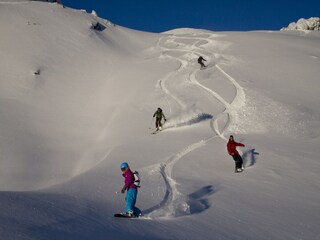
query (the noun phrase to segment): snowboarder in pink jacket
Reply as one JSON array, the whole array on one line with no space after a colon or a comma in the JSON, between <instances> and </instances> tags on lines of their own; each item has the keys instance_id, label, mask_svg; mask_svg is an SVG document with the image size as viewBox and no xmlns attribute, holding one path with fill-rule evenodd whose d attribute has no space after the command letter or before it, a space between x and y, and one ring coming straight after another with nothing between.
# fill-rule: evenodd
<instances>
[{"instance_id":1,"label":"snowboarder in pink jacket","mask_svg":"<svg viewBox=\"0 0 320 240\"><path fill-rule=\"evenodd\" d=\"M136 185L135 184L135 179L134 175L129 166L127 162L125 162L120 165L121 170L123 174L122 174L125 179L124 180L124 185L121 191L121 193L125 193L127 190L126 199L126 204L125 211L126 215L130 216L131 217L137 217L141 215L142 214L140 209L136 207L135 206L137 198L138 190Z\"/></svg>"}]
</instances>

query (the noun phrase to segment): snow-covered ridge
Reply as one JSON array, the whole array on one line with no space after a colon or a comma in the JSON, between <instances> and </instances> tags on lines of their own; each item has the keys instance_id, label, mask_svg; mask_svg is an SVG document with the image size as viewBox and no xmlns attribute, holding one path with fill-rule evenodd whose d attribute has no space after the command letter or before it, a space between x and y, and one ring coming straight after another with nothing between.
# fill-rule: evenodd
<instances>
[{"instance_id":1,"label":"snow-covered ridge","mask_svg":"<svg viewBox=\"0 0 320 240\"><path fill-rule=\"evenodd\" d=\"M314 30L319 31L320 29L320 18L318 17L312 17L308 19L300 18L297 22L293 22L288 25L288 27L285 27L281 29L281 31L286 30Z\"/></svg>"}]
</instances>

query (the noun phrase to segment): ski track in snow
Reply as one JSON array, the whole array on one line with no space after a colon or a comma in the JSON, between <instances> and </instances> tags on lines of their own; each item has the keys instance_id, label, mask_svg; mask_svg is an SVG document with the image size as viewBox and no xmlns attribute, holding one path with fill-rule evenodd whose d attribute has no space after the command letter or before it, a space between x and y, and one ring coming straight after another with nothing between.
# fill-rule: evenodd
<instances>
[{"instance_id":1,"label":"ski track in snow","mask_svg":"<svg viewBox=\"0 0 320 240\"><path fill-rule=\"evenodd\" d=\"M171 114L172 112L172 107L168 98L172 98L182 111L187 109L187 104L181 99L175 95L173 89L171 92L167 86L168 81L174 81L175 77L184 75L183 79L198 86L200 90L209 93L209 96L218 100L226 109L215 117L217 118L210 120L210 126L214 136L201 140L186 147L177 153L172 155L164 162L153 167L159 169L165 183L166 189L164 198L159 204L145 211L145 216L150 218L167 217L177 217L192 214L190 210L193 207L204 210L208 206L201 206L202 203L193 201L178 191L177 187L177 183L172 177L172 170L175 164L182 158L189 153L199 148L204 146L210 141L217 137L219 137L225 141L227 140L224 134L230 124L233 120L233 116L235 113L235 105L238 108L245 104L245 96L244 89L238 83L238 82L227 73L216 63L212 66L208 66L204 71L209 71L214 67L235 87L236 93L234 98L231 103L226 100L217 92L201 84L198 80L196 76L200 69L193 70L190 66L190 71L182 72L188 69L189 62L179 56L179 54L192 54L192 56L204 56L208 63L213 62L218 54L207 51L204 46L208 44L214 44L211 38L215 38L215 34L204 33L206 34L199 33L199 34L169 35L165 35L159 39L157 46L162 52L160 57L173 60L178 61L179 67L159 80L159 87L164 93ZM220 129L218 121L224 117L227 119L222 129ZM181 40L188 41L194 41L191 45L185 44ZM166 47L166 45L173 45L176 47ZM176 54L177 56L168 55L169 53ZM179 44L176 40L180 40ZM182 45L184 48L180 49ZM202 37L197 37L199 35Z\"/></svg>"},{"instance_id":2,"label":"ski track in snow","mask_svg":"<svg viewBox=\"0 0 320 240\"><path fill-rule=\"evenodd\" d=\"M17 1L5 2L1 2L0 0L0 4L21 4L30 3L30 1Z\"/></svg>"}]
</instances>

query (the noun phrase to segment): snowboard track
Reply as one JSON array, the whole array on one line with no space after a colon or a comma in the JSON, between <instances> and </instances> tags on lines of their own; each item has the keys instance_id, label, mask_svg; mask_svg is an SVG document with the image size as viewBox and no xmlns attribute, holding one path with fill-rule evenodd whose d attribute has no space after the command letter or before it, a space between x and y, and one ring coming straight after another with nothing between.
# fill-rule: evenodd
<instances>
[{"instance_id":1,"label":"snowboard track","mask_svg":"<svg viewBox=\"0 0 320 240\"><path fill-rule=\"evenodd\" d=\"M190 54L193 56L204 56L210 62L221 56L220 54L211 52L205 49L205 45L210 44L214 45L212 38L215 38L216 34L205 33L205 38L203 33L193 34L175 35L165 35L160 38L157 44L157 48L160 49L162 58L176 61L179 65L176 69L169 73L158 81L159 86L165 97L170 113L172 113L172 106L170 103L170 98L182 111L187 109L187 104L181 99L167 86L169 81L174 81L176 76L184 74L184 80L196 85L201 91L209 93L209 97L217 100L226 108L214 118L210 120L210 128L214 135L206 139L203 139L188 146L176 153L168 157L168 159L156 166L159 170L165 184L166 189L163 200L158 204L145 212L146 216L151 218L174 217L189 215L193 213L190 209L195 206L199 209L198 213L207 208L202 201L191 201L191 199L178 191L177 187L177 183L172 176L172 170L176 163L189 153L202 147L212 140L218 137L227 142L227 140L224 134L233 120L235 105L239 108L245 104L245 93L243 88L239 85L237 81L233 78L219 66L216 60L215 65L206 67L205 72L215 67L234 87L236 91L235 97L230 103L226 100L217 92L205 86L198 81L197 73L202 70L196 69L188 68L189 62L182 58L179 54ZM221 128L218 121L223 118L226 119L223 127ZM182 43L185 41L193 41L192 46ZM165 45L174 45L174 48ZM196 36L201 34L201 38ZM186 69L188 73L183 73Z\"/></svg>"}]
</instances>

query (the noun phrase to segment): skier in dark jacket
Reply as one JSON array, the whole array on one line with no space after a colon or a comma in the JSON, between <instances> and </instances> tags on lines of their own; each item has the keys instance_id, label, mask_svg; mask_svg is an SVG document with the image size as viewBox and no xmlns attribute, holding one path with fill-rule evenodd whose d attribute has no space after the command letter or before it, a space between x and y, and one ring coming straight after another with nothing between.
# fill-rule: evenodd
<instances>
[{"instance_id":1,"label":"skier in dark jacket","mask_svg":"<svg viewBox=\"0 0 320 240\"><path fill-rule=\"evenodd\" d=\"M201 56L198 58L198 62L201 66L201 68L205 68L206 67L204 63L203 62L203 61L207 61Z\"/></svg>"},{"instance_id":2,"label":"skier in dark jacket","mask_svg":"<svg viewBox=\"0 0 320 240\"><path fill-rule=\"evenodd\" d=\"M162 126L161 120L162 122L162 118L163 116L165 123L166 121L166 119L164 114L163 113L161 108L158 108L156 112L154 113L153 118L156 117L156 121L155 122L156 128L157 130L161 130Z\"/></svg>"},{"instance_id":3,"label":"skier in dark jacket","mask_svg":"<svg viewBox=\"0 0 320 240\"><path fill-rule=\"evenodd\" d=\"M243 170L243 161L242 157L241 157L236 149L237 146L244 147L245 147L245 145L241 143L235 142L233 137L231 134L228 142L227 145L228 154L232 156L235 162L235 172L242 172Z\"/></svg>"}]
</instances>

